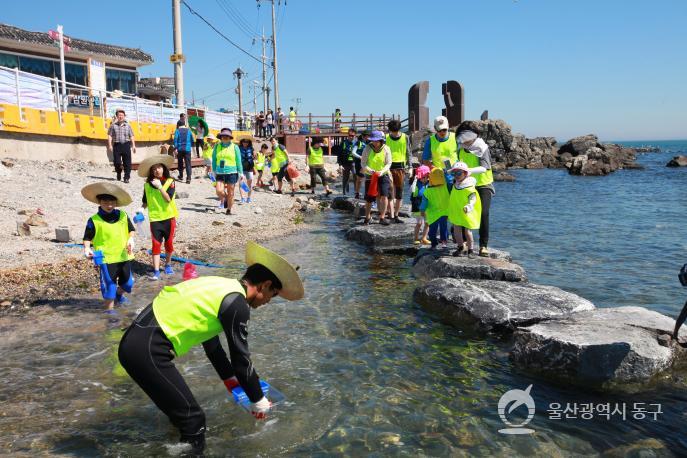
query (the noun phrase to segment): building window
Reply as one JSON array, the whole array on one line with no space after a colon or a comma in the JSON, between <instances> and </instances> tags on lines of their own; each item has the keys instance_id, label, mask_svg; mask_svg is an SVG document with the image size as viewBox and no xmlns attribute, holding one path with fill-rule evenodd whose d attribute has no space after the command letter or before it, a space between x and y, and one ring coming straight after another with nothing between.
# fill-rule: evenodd
<instances>
[{"instance_id":1,"label":"building window","mask_svg":"<svg viewBox=\"0 0 687 458\"><path fill-rule=\"evenodd\" d=\"M86 86L86 67L83 65L73 64L69 63L65 63L65 78L68 83L72 83L77 84L82 86ZM58 65L57 73L60 74Z\"/></svg>"},{"instance_id":2,"label":"building window","mask_svg":"<svg viewBox=\"0 0 687 458\"><path fill-rule=\"evenodd\" d=\"M11 68L18 68L19 66L18 57L15 55L0 53L0 66Z\"/></svg>"},{"instance_id":3,"label":"building window","mask_svg":"<svg viewBox=\"0 0 687 458\"><path fill-rule=\"evenodd\" d=\"M136 85L135 72L111 69L106 69L106 87L107 91L119 90L128 94L135 94L136 90Z\"/></svg>"},{"instance_id":4,"label":"building window","mask_svg":"<svg viewBox=\"0 0 687 458\"><path fill-rule=\"evenodd\" d=\"M55 66L53 61L43 59L21 56L19 56L19 66L20 70L35 74L52 78L56 76ZM57 73L59 76L59 63Z\"/></svg>"}]
</instances>

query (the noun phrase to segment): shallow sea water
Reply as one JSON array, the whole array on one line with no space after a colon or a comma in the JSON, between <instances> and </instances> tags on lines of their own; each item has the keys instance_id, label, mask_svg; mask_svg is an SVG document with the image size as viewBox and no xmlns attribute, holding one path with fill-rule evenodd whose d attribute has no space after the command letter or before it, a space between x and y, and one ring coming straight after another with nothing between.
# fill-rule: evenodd
<instances>
[{"instance_id":1,"label":"shallow sea water","mask_svg":"<svg viewBox=\"0 0 687 458\"><path fill-rule=\"evenodd\" d=\"M348 216L330 212L323 218L321 227L269 243L300 266L307 293L305 300L293 304L278 300L252 313L249 339L257 372L289 398L266 422L257 422L226 398L224 387L199 347L176 362L207 415L209 456L334 455L357 456L592 456L631 443L653 448L653 456L679 456L687 445L683 432L686 400L684 375L660 381L641 395L595 393L544 381L518 371L508 362L509 338L469 335L438 322L411 301L416 281L410 274L410 259L371 255L342 238ZM600 306L641 305L675 315L686 297L676 280L677 268L685 261L684 190L687 170L661 169L670 153L641 155L645 171L622 171L604 178L571 177L559 170L516 171L517 183L499 183L493 207L492 246L508 249L527 270L531 280L576 291ZM24 318L0 317L1 381L0 450L13 455L61 454L75 456L178 456L175 430L116 363L116 347L122 331L104 320L96 300L77 300L40 306ZM545 409L552 403L660 403L664 412L657 421L628 419L549 419ZM529 426L537 432L524 436L506 436L497 431L503 427L496 410L500 395L512 388L524 389L531 383L537 411ZM162 285L139 280L132 305L123 312L125 324L152 299ZM241 253L228 253L227 271L201 270L200 274L240 275Z\"/></svg>"}]
</instances>

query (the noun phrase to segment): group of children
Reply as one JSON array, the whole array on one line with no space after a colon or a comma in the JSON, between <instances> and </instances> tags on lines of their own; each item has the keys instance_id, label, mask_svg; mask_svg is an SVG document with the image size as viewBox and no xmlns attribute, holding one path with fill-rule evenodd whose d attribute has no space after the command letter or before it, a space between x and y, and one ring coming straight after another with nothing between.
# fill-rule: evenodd
<instances>
[{"instance_id":1,"label":"group of children","mask_svg":"<svg viewBox=\"0 0 687 458\"><path fill-rule=\"evenodd\" d=\"M441 243L443 248L447 248L448 238L448 222L453 225L453 235L458 247L453 253L454 256L463 256L474 257L474 242L472 230L480 228L481 208L480 198L476 188L476 179L470 175L485 172L483 167L469 167L465 162L457 162L446 171L441 168L422 165L416 168L411 186L411 211L416 220L414 231L414 243L429 245L434 249ZM446 180L448 174L453 180Z\"/></svg>"},{"instance_id":2,"label":"group of children","mask_svg":"<svg viewBox=\"0 0 687 458\"><path fill-rule=\"evenodd\" d=\"M131 293L134 283L131 262L134 258L134 249L136 229L126 212L121 208L130 204L132 199L128 192L116 184L108 182L98 182L86 186L80 191L85 199L98 205L98 211L88 219L83 237L85 257L94 261L99 270L99 280L101 292L107 312L113 314L115 304L126 304L128 300L123 293ZM142 205L138 210L135 219L144 219L143 214L147 207L152 250L153 273L148 277L152 280L159 280L161 276L161 251L164 243L165 255L164 273L169 276L174 274L171 262L174 250L173 243L178 213L175 201L175 181L170 175L169 169L174 159L166 154L147 158L139 164L138 175L145 178Z\"/></svg>"}]
</instances>

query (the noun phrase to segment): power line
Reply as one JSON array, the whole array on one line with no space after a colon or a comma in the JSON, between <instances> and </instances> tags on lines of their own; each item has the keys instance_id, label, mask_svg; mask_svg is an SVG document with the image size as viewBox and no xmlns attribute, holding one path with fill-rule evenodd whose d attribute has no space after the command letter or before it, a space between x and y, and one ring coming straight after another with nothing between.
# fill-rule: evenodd
<instances>
[{"instance_id":1,"label":"power line","mask_svg":"<svg viewBox=\"0 0 687 458\"><path fill-rule=\"evenodd\" d=\"M235 25L238 30L244 34L249 38L253 38L254 36L250 30L250 28L246 26L243 22L241 22L234 12L230 10L226 2L223 2L219 0L216 0L216 2L221 9L223 10L226 15Z\"/></svg>"},{"instance_id":2,"label":"power line","mask_svg":"<svg viewBox=\"0 0 687 458\"><path fill-rule=\"evenodd\" d=\"M249 30L250 30L250 24L246 18L241 14L240 9L233 5L231 0L222 0L236 16L241 23Z\"/></svg>"},{"instance_id":3,"label":"power line","mask_svg":"<svg viewBox=\"0 0 687 458\"><path fill-rule=\"evenodd\" d=\"M257 61L262 65L262 60L259 58L254 56L227 37L201 15L191 8L185 0L180 1L189 9L190 13L198 17L217 33L219 35L235 47L253 59Z\"/></svg>"}]
</instances>

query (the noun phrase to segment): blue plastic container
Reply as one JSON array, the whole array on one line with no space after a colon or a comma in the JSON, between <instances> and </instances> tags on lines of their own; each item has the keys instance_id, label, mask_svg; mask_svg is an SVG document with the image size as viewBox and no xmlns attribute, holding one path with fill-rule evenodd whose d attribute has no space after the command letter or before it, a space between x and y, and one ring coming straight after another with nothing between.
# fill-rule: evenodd
<instances>
[{"instance_id":1,"label":"blue plastic container","mask_svg":"<svg viewBox=\"0 0 687 458\"><path fill-rule=\"evenodd\" d=\"M272 405L274 407L282 403L286 400L285 396L275 388L269 385L266 381L260 380L260 385L264 395L268 398ZM234 401L247 412L250 413L251 407L251 402L242 388L239 386L232 390L232 396Z\"/></svg>"},{"instance_id":2,"label":"blue plastic container","mask_svg":"<svg viewBox=\"0 0 687 458\"><path fill-rule=\"evenodd\" d=\"M248 191L249 193L250 189L246 183L247 182L242 181L240 185L242 190L247 193Z\"/></svg>"},{"instance_id":3,"label":"blue plastic container","mask_svg":"<svg viewBox=\"0 0 687 458\"><path fill-rule=\"evenodd\" d=\"M96 266L100 266L103 264L104 256L102 251L101 250L97 250L93 252L93 256L92 260Z\"/></svg>"}]
</instances>

